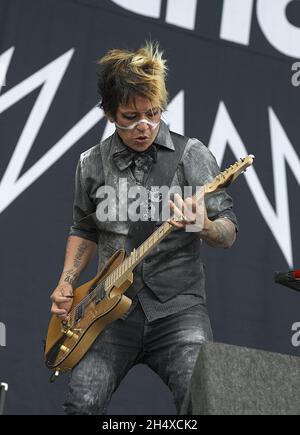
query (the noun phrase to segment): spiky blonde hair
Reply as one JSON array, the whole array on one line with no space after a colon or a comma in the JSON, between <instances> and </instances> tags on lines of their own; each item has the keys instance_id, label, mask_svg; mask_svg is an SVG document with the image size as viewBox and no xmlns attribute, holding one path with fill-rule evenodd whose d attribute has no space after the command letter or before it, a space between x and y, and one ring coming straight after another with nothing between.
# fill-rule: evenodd
<instances>
[{"instance_id":1,"label":"spiky blonde hair","mask_svg":"<svg viewBox=\"0 0 300 435\"><path fill-rule=\"evenodd\" d=\"M167 110L168 98L168 94L165 83L167 72L166 60L163 59L158 43L148 42L145 45L136 51L131 51L119 49L113 49L107 52L98 62L103 68L99 75L98 86L98 91L101 99L100 106L105 113L115 117L119 105L128 103L131 98L134 100L137 95L142 96L148 99L155 105L159 105L163 110Z\"/></svg>"}]
</instances>

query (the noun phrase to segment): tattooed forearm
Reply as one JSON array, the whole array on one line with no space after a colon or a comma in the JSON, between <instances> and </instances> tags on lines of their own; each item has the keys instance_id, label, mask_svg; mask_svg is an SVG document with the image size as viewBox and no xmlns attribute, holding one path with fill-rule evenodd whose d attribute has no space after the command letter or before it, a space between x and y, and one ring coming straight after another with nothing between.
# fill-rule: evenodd
<instances>
[{"instance_id":1,"label":"tattooed forearm","mask_svg":"<svg viewBox=\"0 0 300 435\"><path fill-rule=\"evenodd\" d=\"M69 236L66 251L63 271L60 280L60 284L65 284L67 283L73 286L75 286L80 277L81 273L85 268L94 254L95 254L97 245L93 242L76 236Z\"/></svg>"},{"instance_id":2,"label":"tattooed forearm","mask_svg":"<svg viewBox=\"0 0 300 435\"><path fill-rule=\"evenodd\" d=\"M200 236L205 240L208 245L213 247L228 248L232 246L236 238L236 232L234 224L228 219L219 219L214 221L208 231Z\"/></svg>"},{"instance_id":3,"label":"tattooed forearm","mask_svg":"<svg viewBox=\"0 0 300 435\"><path fill-rule=\"evenodd\" d=\"M74 266L75 268L79 268L81 266L82 260L83 257L87 250L88 246L88 244L84 241L83 240L79 246L78 245L77 251L75 255L74 262Z\"/></svg>"},{"instance_id":4,"label":"tattooed forearm","mask_svg":"<svg viewBox=\"0 0 300 435\"><path fill-rule=\"evenodd\" d=\"M80 274L78 271L81 268L82 264L83 257L84 257L88 247L88 244L84 241L83 240L77 248L74 259L73 264L74 268L64 271L64 277L63 281L72 285L74 285L77 280L78 279Z\"/></svg>"},{"instance_id":5,"label":"tattooed forearm","mask_svg":"<svg viewBox=\"0 0 300 435\"><path fill-rule=\"evenodd\" d=\"M75 269L71 269L63 272L64 277L63 275L63 282L73 285L75 284L79 276Z\"/></svg>"}]
</instances>

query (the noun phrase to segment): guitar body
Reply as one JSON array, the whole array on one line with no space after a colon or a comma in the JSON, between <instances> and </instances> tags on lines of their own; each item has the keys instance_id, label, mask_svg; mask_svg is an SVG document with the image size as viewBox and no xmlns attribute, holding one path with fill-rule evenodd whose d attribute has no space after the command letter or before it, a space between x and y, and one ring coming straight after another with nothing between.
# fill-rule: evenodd
<instances>
[{"instance_id":1,"label":"guitar body","mask_svg":"<svg viewBox=\"0 0 300 435\"><path fill-rule=\"evenodd\" d=\"M62 373L73 368L85 354L97 337L105 327L128 311L132 303L131 299L127 297L123 294L133 282L132 271L122 281L118 283L118 287L113 286L103 299L96 303L91 302L85 306L84 312L73 327L65 327L55 314L51 317L48 329L45 350L45 359L47 368L58 370ZM73 307L75 307L89 295L92 290L96 287L123 262L125 255L125 250L118 250L108 261L95 278L79 287L74 292Z\"/></svg>"}]
</instances>

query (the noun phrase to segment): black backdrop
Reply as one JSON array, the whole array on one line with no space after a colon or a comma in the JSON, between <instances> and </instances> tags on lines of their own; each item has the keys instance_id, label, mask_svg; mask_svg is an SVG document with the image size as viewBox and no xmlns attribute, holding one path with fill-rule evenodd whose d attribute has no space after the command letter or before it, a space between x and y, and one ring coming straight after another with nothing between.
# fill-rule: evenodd
<instances>
[{"instance_id":1,"label":"black backdrop","mask_svg":"<svg viewBox=\"0 0 300 435\"><path fill-rule=\"evenodd\" d=\"M0 352L0 380L9 383L6 412L21 414L59 414L61 410L67 375L53 385L48 382L49 373L44 367L42 354L50 307L48 296L59 278L72 211L74 171L80 152L97 143L108 131L101 112L96 107L96 59L113 47L137 48L149 37L159 41L169 61L169 86L171 101L167 116L172 129L200 139L210 147L223 168L248 152L256 155L255 167L230 187L240 224L239 240L229 252L205 248L208 303L216 341L298 355L300 343L300 295L273 283L273 271L300 267L299 198L300 169L299 154L299 106L300 88L292 84L292 66L300 57L300 2L283 0L262 1L210 0L129 1L125 0L0 0L0 74L6 73L6 82L0 92L0 129L1 153L0 166L1 278L0 321L1 329ZM142 365L130 372L113 399L109 412L122 414L154 414L175 412L169 392L156 375ZM95 274L94 264L86 272L83 281Z\"/></svg>"}]
</instances>

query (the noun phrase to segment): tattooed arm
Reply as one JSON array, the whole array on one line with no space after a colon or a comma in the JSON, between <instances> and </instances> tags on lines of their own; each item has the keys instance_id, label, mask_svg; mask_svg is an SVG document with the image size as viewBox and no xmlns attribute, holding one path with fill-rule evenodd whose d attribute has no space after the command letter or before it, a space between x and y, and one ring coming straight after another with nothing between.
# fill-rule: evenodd
<instances>
[{"instance_id":1,"label":"tattooed arm","mask_svg":"<svg viewBox=\"0 0 300 435\"><path fill-rule=\"evenodd\" d=\"M231 220L225 218L221 218L214 221L209 221L209 225L200 234L200 236L210 247L230 248L235 241L236 237L236 231L235 226Z\"/></svg>"},{"instance_id":2,"label":"tattooed arm","mask_svg":"<svg viewBox=\"0 0 300 435\"><path fill-rule=\"evenodd\" d=\"M96 243L76 236L70 236L67 243L64 266L58 285L51 295L52 305L51 312L59 316L61 320L66 320L67 314L71 307L72 303L73 290L80 275L90 261L96 250Z\"/></svg>"},{"instance_id":3,"label":"tattooed arm","mask_svg":"<svg viewBox=\"0 0 300 435\"><path fill-rule=\"evenodd\" d=\"M198 236L210 246L220 248L230 248L236 240L236 228L233 222L227 218L220 218L213 221L208 218L206 207L204 201L199 204L192 198L188 198L184 201L176 192L175 197L175 202L169 200L169 204L176 217L185 218L178 221L171 219L168 220L175 228L183 229L186 225L191 224L199 227Z\"/></svg>"},{"instance_id":4,"label":"tattooed arm","mask_svg":"<svg viewBox=\"0 0 300 435\"><path fill-rule=\"evenodd\" d=\"M65 261L63 271L60 279L59 284L68 283L74 286L79 277L81 273L85 268L91 259L95 252L97 245L93 242L82 238L77 236L70 236L68 240L67 245L65 257Z\"/></svg>"}]
</instances>

